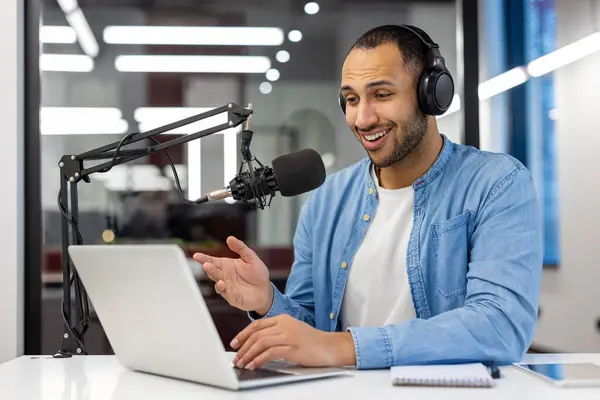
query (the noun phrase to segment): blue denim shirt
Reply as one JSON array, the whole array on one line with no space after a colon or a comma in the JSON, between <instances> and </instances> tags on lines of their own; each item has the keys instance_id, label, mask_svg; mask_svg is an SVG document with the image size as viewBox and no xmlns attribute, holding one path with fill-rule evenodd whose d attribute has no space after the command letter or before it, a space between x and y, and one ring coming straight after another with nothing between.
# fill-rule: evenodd
<instances>
[{"instance_id":1,"label":"blue denim shirt","mask_svg":"<svg viewBox=\"0 0 600 400\"><path fill-rule=\"evenodd\" d=\"M480 362L510 363L520 360L531 343L536 323L542 266L542 230L536 192L530 173L521 163L508 155L486 152L454 143L444 136L444 144L441 152L428 172L414 182L413 224L406 256L408 279L417 318L398 324L376 327L350 327L355 346L357 369L383 368L401 364ZM369 172L370 160L366 158L330 176L322 186L311 193L301 212L293 241L295 258L284 294L275 288L274 301L266 317L287 313L321 330L340 331L339 316L346 283L353 259L378 207L377 190Z\"/></svg>"}]
</instances>

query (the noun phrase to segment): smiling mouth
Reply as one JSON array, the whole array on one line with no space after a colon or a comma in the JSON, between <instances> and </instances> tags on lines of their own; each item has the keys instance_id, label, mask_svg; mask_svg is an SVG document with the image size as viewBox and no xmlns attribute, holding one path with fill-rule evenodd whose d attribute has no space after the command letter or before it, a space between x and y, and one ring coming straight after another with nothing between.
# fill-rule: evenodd
<instances>
[{"instance_id":1,"label":"smiling mouth","mask_svg":"<svg viewBox=\"0 0 600 400\"><path fill-rule=\"evenodd\" d=\"M389 128L387 129L371 135L362 135L365 139L371 142L377 141L380 138L386 135L390 129Z\"/></svg>"},{"instance_id":2,"label":"smiling mouth","mask_svg":"<svg viewBox=\"0 0 600 400\"><path fill-rule=\"evenodd\" d=\"M361 140L363 145L367 151L376 151L382 148L387 140L387 135L394 129L390 127L384 130L379 131L371 134L360 133Z\"/></svg>"}]
</instances>

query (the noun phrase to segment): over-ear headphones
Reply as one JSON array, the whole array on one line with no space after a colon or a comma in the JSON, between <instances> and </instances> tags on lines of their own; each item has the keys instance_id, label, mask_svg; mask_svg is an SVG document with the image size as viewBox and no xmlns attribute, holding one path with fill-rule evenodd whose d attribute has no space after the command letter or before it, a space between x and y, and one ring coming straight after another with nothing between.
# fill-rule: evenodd
<instances>
[{"instance_id":1,"label":"over-ear headphones","mask_svg":"<svg viewBox=\"0 0 600 400\"><path fill-rule=\"evenodd\" d=\"M419 79L417 89L417 97L420 108L422 112L428 115L440 115L447 111L451 104L454 93L454 84L452 76L446 67L444 59L441 55L438 45L422 30L416 27L409 25L394 25L399 29L404 29L409 31L422 41L428 49L427 58L427 64ZM339 90L338 95L339 104L345 115L346 109L346 101Z\"/></svg>"}]
</instances>

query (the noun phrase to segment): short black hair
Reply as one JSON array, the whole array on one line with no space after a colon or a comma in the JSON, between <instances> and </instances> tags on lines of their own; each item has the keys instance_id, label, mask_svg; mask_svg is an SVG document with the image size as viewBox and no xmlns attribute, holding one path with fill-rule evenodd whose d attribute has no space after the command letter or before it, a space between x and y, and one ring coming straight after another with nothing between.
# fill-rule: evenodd
<instances>
[{"instance_id":1,"label":"short black hair","mask_svg":"<svg viewBox=\"0 0 600 400\"><path fill-rule=\"evenodd\" d=\"M396 44L402 56L406 68L415 75L414 76L416 82L421 75L427 62L428 47L412 32L397 25L382 25L369 30L359 37L349 50L349 52L356 48L361 49L373 49L380 45L390 43Z\"/></svg>"}]
</instances>

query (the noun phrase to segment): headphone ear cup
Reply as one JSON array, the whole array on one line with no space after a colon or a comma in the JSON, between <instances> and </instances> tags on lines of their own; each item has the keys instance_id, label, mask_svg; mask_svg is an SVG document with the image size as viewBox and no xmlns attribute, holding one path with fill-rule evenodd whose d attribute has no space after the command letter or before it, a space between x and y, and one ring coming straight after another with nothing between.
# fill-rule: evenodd
<instances>
[{"instance_id":1,"label":"headphone ear cup","mask_svg":"<svg viewBox=\"0 0 600 400\"><path fill-rule=\"evenodd\" d=\"M419 82L417 88L417 98L419 106L422 112L427 115L431 115L431 110L428 97L428 91L427 87L429 80L429 70L425 70L420 77Z\"/></svg>"},{"instance_id":2,"label":"headphone ear cup","mask_svg":"<svg viewBox=\"0 0 600 400\"><path fill-rule=\"evenodd\" d=\"M418 89L418 98L421 109L425 114L435 116L445 113L450 106L454 95L454 83L452 78L447 70L434 69L430 68L425 70L421 77Z\"/></svg>"},{"instance_id":3,"label":"headphone ear cup","mask_svg":"<svg viewBox=\"0 0 600 400\"><path fill-rule=\"evenodd\" d=\"M346 102L344 96L342 95L340 89L338 92L338 102L343 113L346 114Z\"/></svg>"}]
</instances>

